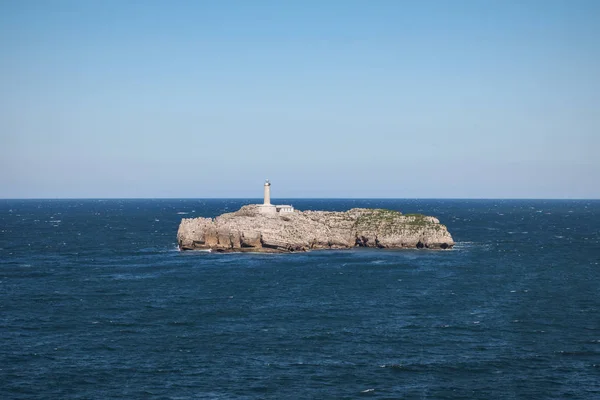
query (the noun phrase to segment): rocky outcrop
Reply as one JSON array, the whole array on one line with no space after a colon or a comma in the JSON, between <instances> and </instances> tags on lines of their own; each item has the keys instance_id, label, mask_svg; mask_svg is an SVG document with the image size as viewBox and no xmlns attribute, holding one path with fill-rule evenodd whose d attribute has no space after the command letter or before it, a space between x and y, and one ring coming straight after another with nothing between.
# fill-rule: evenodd
<instances>
[{"instance_id":1,"label":"rocky outcrop","mask_svg":"<svg viewBox=\"0 0 600 400\"><path fill-rule=\"evenodd\" d=\"M261 214L256 205L246 205L236 212L223 214L215 218L189 218L181 221L177 235L180 250L207 249L218 251L284 252L305 251L313 249L342 249L356 247L449 249L453 247L454 242L446 227L433 217L416 214L403 215L399 212L382 209L365 209L357 208L344 212L306 211L295 211L291 213L272 215Z\"/></svg>"}]
</instances>

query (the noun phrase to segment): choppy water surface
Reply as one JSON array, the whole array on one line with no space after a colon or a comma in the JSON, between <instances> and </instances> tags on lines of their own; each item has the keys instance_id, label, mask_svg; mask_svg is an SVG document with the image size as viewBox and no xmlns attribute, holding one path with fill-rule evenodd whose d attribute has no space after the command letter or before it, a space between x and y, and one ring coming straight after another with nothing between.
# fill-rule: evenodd
<instances>
[{"instance_id":1,"label":"choppy water surface","mask_svg":"<svg viewBox=\"0 0 600 400\"><path fill-rule=\"evenodd\" d=\"M212 216L236 209L252 200L0 200L0 398L165 399L210 398L351 398L364 397L398 399L600 399L600 201L416 200L287 200L299 209L344 210L353 207L380 207L434 215L447 225L458 245L451 251L386 251L376 250L320 251L291 255L179 252L176 248L176 230L181 217Z\"/></svg>"}]
</instances>

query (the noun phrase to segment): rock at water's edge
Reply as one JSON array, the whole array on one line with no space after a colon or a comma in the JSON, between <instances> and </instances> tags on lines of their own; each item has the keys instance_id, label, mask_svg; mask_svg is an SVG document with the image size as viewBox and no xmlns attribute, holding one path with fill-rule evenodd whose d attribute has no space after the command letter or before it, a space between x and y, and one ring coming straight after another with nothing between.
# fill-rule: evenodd
<instances>
[{"instance_id":1,"label":"rock at water's edge","mask_svg":"<svg viewBox=\"0 0 600 400\"><path fill-rule=\"evenodd\" d=\"M256 205L246 205L236 212L223 214L215 218L184 218L181 222L176 236L180 250L207 249L224 252L229 251L280 252L306 251L313 249L340 249L356 247L449 249L453 247L454 242L446 227L433 217L416 214L404 215L396 211L381 209L365 209L357 208L344 212L306 211L296 211L280 215L269 215L261 214Z\"/></svg>"}]
</instances>

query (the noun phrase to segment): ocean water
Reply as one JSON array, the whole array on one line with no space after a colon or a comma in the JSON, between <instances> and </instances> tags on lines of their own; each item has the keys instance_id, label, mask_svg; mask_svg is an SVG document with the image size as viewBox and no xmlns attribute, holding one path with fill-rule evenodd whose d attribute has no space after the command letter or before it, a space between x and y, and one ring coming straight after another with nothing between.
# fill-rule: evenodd
<instances>
[{"instance_id":1,"label":"ocean water","mask_svg":"<svg viewBox=\"0 0 600 400\"><path fill-rule=\"evenodd\" d=\"M181 217L214 216L257 200L184 200L0 200L0 399L264 399L600 399L600 201L497 200L281 200L300 209L345 210L352 207L380 207L437 216L449 229L458 245L451 251L362 249L291 254L217 254L176 250L176 231Z\"/></svg>"}]
</instances>

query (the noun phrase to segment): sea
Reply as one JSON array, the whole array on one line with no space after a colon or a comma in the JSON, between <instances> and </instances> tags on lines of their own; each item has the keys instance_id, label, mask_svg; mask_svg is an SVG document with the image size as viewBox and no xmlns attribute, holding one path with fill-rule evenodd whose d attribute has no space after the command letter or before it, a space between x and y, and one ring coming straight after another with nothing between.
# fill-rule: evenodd
<instances>
[{"instance_id":1,"label":"sea","mask_svg":"<svg viewBox=\"0 0 600 400\"><path fill-rule=\"evenodd\" d=\"M285 254L223 254L177 250L176 233L181 218L217 216L259 199L161 199L0 200L0 399L596 399L600 399L600 200L303 199L280 199L298 209L343 211L355 207L374 207L436 216L450 231L457 245L448 251L355 249Z\"/></svg>"}]
</instances>

